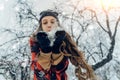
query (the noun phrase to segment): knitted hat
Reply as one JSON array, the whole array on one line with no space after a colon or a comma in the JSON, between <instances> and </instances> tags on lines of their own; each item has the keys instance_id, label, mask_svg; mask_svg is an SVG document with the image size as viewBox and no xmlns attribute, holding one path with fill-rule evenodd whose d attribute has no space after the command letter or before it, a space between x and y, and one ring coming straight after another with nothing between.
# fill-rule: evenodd
<instances>
[{"instance_id":1,"label":"knitted hat","mask_svg":"<svg viewBox=\"0 0 120 80\"><path fill-rule=\"evenodd\" d=\"M46 16L52 16L57 19L58 22L58 16L57 18L58 14L58 13L51 10L45 10L47 11L42 11L40 14L39 22L41 22L42 18Z\"/></svg>"}]
</instances>

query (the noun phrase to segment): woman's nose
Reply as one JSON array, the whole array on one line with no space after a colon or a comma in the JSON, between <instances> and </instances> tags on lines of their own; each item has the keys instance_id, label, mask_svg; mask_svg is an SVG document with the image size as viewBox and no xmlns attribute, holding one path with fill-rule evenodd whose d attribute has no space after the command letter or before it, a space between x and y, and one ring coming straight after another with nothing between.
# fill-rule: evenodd
<instances>
[{"instance_id":1,"label":"woman's nose","mask_svg":"<svg viewBox=\"0 0 120 80\"><path fill-rule=\"evenodd\" d=\"M52 26L52 22L51 24L49 21L48 26Z\"/></svg>"}]
</instances>

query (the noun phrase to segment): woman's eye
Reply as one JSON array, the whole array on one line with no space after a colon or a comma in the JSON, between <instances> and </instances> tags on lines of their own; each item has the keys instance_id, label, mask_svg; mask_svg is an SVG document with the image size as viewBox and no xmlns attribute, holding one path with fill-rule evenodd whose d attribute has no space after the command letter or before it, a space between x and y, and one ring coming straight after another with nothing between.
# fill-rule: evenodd
<instances>
[{"instance_id":1,"label":"woman's eye","mask_svg":"<svg viewBox=\"0 0 120 80\"><path fill-rule=\"evenodd\" d=\"M51 22L53 24L56 22Z\"/></svg>"},{"instance_id":2,"label":"woman's eye","mask_svg":"<svg viewBox=\"0 0 120 80\"><path fill-rule=\"evenodd\" d=\"M45 24L47 24L47 22L42 23Z\"/></svg>"}]
</instances>

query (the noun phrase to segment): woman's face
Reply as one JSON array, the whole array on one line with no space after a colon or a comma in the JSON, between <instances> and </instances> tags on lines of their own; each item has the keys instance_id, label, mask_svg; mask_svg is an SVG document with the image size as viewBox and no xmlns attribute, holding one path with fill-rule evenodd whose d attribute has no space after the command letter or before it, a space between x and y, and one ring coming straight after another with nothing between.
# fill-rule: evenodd
<instances>
[{"instance_id":1,"label":"woman's face","mask_svg":"<svg viewBox=\"0 0 120 80\"><path fill-rule=\"evenodd\" d=\"M55 18L52 16L48 16L44 17L41 21L42 21L41 24L42 22L42 27L43 31L48 32L52 30L53 28L57 27L58 23L56 19L57 18Z\"/></svg>"}]
</instances>

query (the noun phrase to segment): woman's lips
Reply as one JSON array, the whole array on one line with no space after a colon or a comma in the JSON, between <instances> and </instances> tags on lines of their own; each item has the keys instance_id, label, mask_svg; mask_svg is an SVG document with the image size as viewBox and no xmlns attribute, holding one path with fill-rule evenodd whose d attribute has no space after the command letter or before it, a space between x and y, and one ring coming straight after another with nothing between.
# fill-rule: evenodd
<instances>
[{"instance_id":1,"label":"woman's lips","mask_svg":"<svg viewBox=\"0 0 120 80\"><path fill-rule=\"evenodd\" d=\"M51 28L53 27L49 26L48 29L48 31L51 31Z\"/></svg>"},{"instance_id":2,"label":"woman's lips","mask_svg":"<svg viewBox=\"0 0 120 80\"><path fill-rule=\"evenodd\" d=\"M51 26L48 26L48 28L51 28Z\"/></svg>"},{"instance_id":3,"label":"woman's lips","mask_svg":"<svg viewBox=\"0 0 120 80\"><path fill-rule=\"evenodd\" d=\"M49 29L53 28L51 27L51 26L47 28Z\"/></svg>"}]
</instances>

